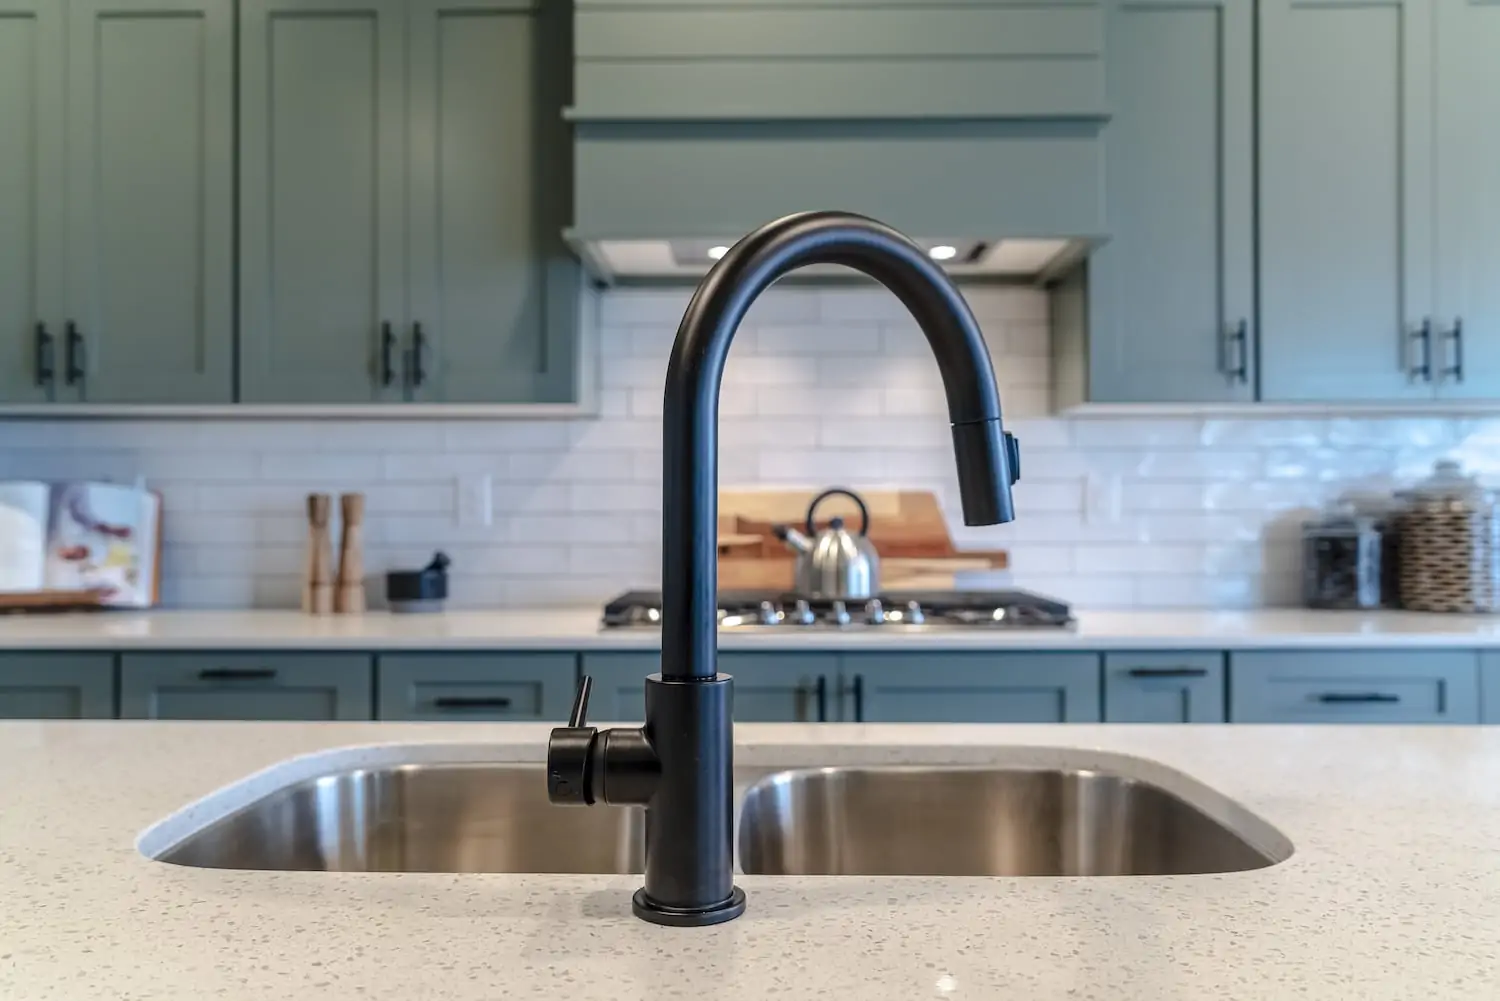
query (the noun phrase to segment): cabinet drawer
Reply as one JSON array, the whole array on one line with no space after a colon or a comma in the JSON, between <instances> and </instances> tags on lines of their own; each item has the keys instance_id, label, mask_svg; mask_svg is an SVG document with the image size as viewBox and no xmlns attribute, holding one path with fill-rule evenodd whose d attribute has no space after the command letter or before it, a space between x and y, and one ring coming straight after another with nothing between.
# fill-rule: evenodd
<instances>
[{"instance_id":1,"label":"cabinet drawer","mask_svg":"<svg viewBox=\"0 0 1500 1001\"><path fill-rule=\"evenodd\" d=\"M572 654L432 654L381 656L378 663L378 718L392 720L555 720L561 726L568 714L576 681L576 657Z\"/></svg>"},{"instance_id":2,"label":"cabinet drawer","mask_svg":"<svg viewBox=\"0 0 1500 1001\"><path fill-rule=\"evenodd\" d=\"M1317 723L1340 722L1405 723L1473 723L1478 721L1478 657L1474 652L1360 651L1320 653L1270 652L1235 653L1230 660L1230 712L1232 721L1252 723Z\"/></svg>"},{"instance_id":3,"label":"cabinet drawer","mask_svg":"<svg viewBox=\"0 0 1500 1001\"><path fill-rule=\"evenodd\" d=\"M718 669L734 677L734 719L741 722L819 722L838 718L836 683L839 663L837 655L784 653L767 654L725 653L718 656ZM642 722L644 715L644 677L660 670L660 655L654 654L629 653L585 654L582 672L593 677L591 716L602 721Z\"/></svg>"},{"instance_id":4,"label":"cabinet drawer","mask_svg":"<svg viewBox=\"0 0 1500 1001\"><path fill-rule=\"evenodd\" d=\"M125 718L255 720L369 720L372 715L372 658L359 654L275 654L194 652L182 653L126 654L121 659L121 716Z\"/></svg>"},{"instance_id":5,"label":"cabinet drawer","mask_svg":"<svg viewBox=\"0 0 1500 1001\"><path fill-rule=\"evenodd\" d=\"M1096 722L1100 720L1099 657L1094 653L874 654L845 656L842 660L844 719L864 722L996 722L1019 723Z\"/></svg>"},{"instance_id":6,"label":"cabinet drawer","mask_svg":"<svg viewBox=\"0 0 1500 1001\"><path fill-rule=\"evenodd\" d=\"M1222 723L1225 719L1225 685L1224 658L1221 653L1144 651L1106 654L1104 660L1104 717L1107 722L1144 723Z\"/></svg>"},{"instance_id":7,"label":"cabinet drawer","mask_svg":"<svg viewBox=\"0 0 1500 1001\"><path fill-rule=\"evenodd\" d=\"M37 653L0 655L0 718L19 719L60 719L111 718L115 715L114 696L114 656L108 654Z\"/></svg>"}]
</instances>

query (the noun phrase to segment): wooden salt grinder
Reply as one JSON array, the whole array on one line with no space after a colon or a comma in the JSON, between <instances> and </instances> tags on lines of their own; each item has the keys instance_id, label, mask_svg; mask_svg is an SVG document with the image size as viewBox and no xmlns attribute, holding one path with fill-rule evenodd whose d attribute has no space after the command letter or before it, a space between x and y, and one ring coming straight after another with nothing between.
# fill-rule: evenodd
<instances>
[{"instance_id":1,"label":"wooden salt grinder","mask_svg":"<svg viewBox=\"0 0 1500 1001\"><path fill-rule=\"evenodd\" d=\"M311 494L306 498L309 524L302 604L304 613L321 615L333 612L334 589L333 585L331 541L329 524L331 512L331 496L326 494Z\"/></svg>"},{"instance_id":2,"label":"wooden salt grinder","mask_svg":"<svg viewBox=\"0 0 1500 1001\"><path fill-rule=\"evenodd\" d=\"M334 600L335 610L340 613L362 613L367 609L364 582L362 533L365 508L365 496L361 493L341 494L342 529L337 582Z\"/></svg>"}]
</instances>

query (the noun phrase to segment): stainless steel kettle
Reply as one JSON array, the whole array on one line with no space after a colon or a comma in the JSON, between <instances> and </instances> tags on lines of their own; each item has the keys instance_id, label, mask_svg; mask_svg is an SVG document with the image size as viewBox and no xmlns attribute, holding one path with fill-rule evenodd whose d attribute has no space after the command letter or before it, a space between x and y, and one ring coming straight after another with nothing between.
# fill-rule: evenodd
<instances>
[{"instance_id":1,"label":"stainless steel kettle","mask_svg":"<svg viewBox=\"0 0 1500 1001\"><path fill-rule=\"evenodd\" d=\"M809 506L805 522L806 534L788 525L775 525L774 534L798 555L794 586L799 594L835 599L865 599L873 596L879 590L879 560L877 552L867 536L870 525L868 508L862 498L849 489L833 488L818 495ZM820 503L832 496L846 496L858 506L862 522L857 535L846 530L842 517L833 517L822 532L815 528L815 512Z\"/></svg>"}]
</instances>

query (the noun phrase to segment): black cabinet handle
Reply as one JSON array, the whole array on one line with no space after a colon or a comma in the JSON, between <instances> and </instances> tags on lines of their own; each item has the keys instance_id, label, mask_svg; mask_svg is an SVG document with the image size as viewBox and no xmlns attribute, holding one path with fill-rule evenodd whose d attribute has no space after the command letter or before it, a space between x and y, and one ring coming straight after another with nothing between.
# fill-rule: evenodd
<instances>
[{"instance_id":1,"label":"black cabinet handle","mask_svg":"<svg viewBox=\"0 0 1500 1001\"><path fill-rule=\"evenodd\" d=\"M431 702L435 709L510 709L513 700L507 697L463 696L436 697Z\"/></svg>"},{"instance_id":2,"label":"black cabinet handle","mask_svg":"<svg viewBox=\"0 0 1500 1001\"><path fill-rule=\"evenodd\" d=\"M1444 368L1442 375L1446 377L1451 377L1455 382L1462 383L1464 378L1463 333L1463 325L1462 318L1455 318L1453 327L1443 335L1446 339L1450 339L1452 343L1451 352L1452 364Z\"/></svg>"},{"instance_id":3,"label":"black cabinet handle","mask_svg":"<svg viewBox=\"0 0 1500 1001\"><path fill-rule=\"evenodd\" d=\"M37 386L49 386L55 381L55 360L54 337L48 332L45 323L37 323L35 329L35 381Z\"/></svg>"},{"instance_id":4,"label":"black cabinet handle","mask_svg":"<svg viewBox=\"0 0 1500 1001\"><path fill-rule=\"evenodd\" d=\"M1420 363L1409 370L1409 375L1414 378L1419 378L1425 382L1430 382L1432 377L1432 323L1430 318L1425 318L1418 328L1410 334L1411 339L1419 341L1421 346Z\"/></svg>"},{"instance_id":5,"label":"black cabinet handle","mask_svg":"<svg viewBox=\"0 0 1500 1001\"><path fill-rule=\"evenodd\" d=\"M1188 667L1163 667L1157 668L1145 667L1131 668L1128 672L1129 677L1143 679L1172 678L1199 678L1208 676L1208 669Z\"/></svg>"},{"instance_id":6,"label":"black cabinet handle","mask_svg":"<svg viewBox=\"0 0 1500 1001\"><path fill-rule=\"evenodd\" d=\"M426 339L421 323L413 323L413 341L411 365L411 382L414 387L421 387L425 382L427 377L426 366Z\"/></svg>"},{"instance_id":7,"label":"black cabinet handle","mask_svg":"<svg viewBox=\"0 0 1500 1001\"><path fill-rule=\"evenodd\" d=\"M382 386L388 387L392 385L395 379L394 358L396 339L390 323L385 321L381 326L380 369L380 381Z\"/></svg>"},{"instance_id":8,"label":"black cabinet handle","mask_svg":"<svg viewBox=\"0 0 1500 1001\"><path fill-rule=\"evenodd\" d=\"M852 696L854 705L854 722L864 722L864 687L862 675L855 675L847 691Z\"/></svg>"},{"instance_id":9,"label":"black cabinet handle","mask_svg":"<svg viewBox=\"0 0 1500 1001\"><path fill-rule=\"evenodd\" d=\"M199 680L264 681L274 680L277 676L277 670L269 668L211 668L198 671Z\"/></svg>"},{"instance_id":10,"label":"black cabinet handle","mask_svg":"<svg viewBox=\"0 0 1500 1001\"><path fill-rule=\"evenodd\" d=\"M1243 384L1248 382L1248 320L1243 318L1230 330L1228 338L1230 348L1233 353L1233 366L1227 373L1231 381Z\"/></svg>"},{"instance_id":11,"label":"black cabinet handle","mask_svg":"<svg viewBox=\"0 0 1500 1001\"><path fill-rule=\"evenodd\" d=\"M65 382L71 386L84 380L86 365L86 347L84 338L73 321L66 323L66 342L67 352Z\"/></svg>"},{"instance_id":12,"label":"black cabinet handle","mask_svg":"<svg viewBox=\"0 0 1500 1001\"><path fill-rule=\"evenodd\" d=\"M816 697L817 721L822 722L828 721L827 710L827 682L826 677L820 675L817 679L815 689Z\"/></svg>"},{"instance_id":13,"label":"black cabinet handle","mask_svg":"<svg viewBox=\"0 0 1500 1001\"><path fill-rule=\"evenodd\" d=\"M1315 699L1322 704L1392 704L1400 702L1400 696L1389 693L1372 692L1360 693L1343 693L1332 692L1318 694Z\"/></svg>"}]
</instances>

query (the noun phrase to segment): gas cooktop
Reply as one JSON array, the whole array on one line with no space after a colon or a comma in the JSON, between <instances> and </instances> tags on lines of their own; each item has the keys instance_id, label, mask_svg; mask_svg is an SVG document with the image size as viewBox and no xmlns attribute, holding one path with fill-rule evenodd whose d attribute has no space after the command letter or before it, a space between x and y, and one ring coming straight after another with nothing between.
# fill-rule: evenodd
<instances>
[{"instance_id":1,"label":"gas cooktop","mask_svg":"<svg viewBox=\"0 0 1500 1001\"><path fill-rule=\"evenodd\" d=\"M1064 628L1073 623L1069 605L1025 590L1006 589L987 591L890 591L868 599L832 599L781 591L727 590L718 592L718 618L720 629L763 628L793 629L898 628L934 627L975 629L1014 628ZM609 602L603 610L603 628L652 628L661 626L662 594L657 591L630 591Z\"/></svg>"}]
</instances>

